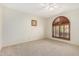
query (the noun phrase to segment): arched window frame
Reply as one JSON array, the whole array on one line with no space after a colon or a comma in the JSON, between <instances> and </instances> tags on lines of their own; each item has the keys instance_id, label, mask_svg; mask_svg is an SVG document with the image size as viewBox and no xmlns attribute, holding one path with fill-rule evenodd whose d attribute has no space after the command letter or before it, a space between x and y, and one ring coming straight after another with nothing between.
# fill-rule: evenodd
<instances>
[{"instance_id":1,"label":"arched window frame","mask_svg":"<svg viewBox=\"0 0 79 59\"><path fill-rule=\"evenodd\" d=\"M58 16L60 17L56 17L53 22L52 25L52 29L53 27L52 31L53 29L52 37L56 38L67 39L65 40L70 40L70 22L68 18L64 16ZM57 20L58 22L59 23L55 23ZM62 32L62 37L61 34L61 30ZM61 29L62 26L63 29ZM69 29L64 29L67 28ZM59 19L60 20L58 20L58 19ZM66 32L67 31L69 32ZM56 34L57 33L59 34Z\"/></svg>"}]
</instances>

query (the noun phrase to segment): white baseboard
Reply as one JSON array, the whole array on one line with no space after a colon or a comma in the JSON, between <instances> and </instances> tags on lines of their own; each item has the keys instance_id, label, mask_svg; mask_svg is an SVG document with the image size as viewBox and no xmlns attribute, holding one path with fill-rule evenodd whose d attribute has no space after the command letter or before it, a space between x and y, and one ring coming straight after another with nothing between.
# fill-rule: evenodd
<instances>
[{"instance_id":1,"label":"white baseboard","mask_svg":"<svg viewBox=\"0 0 79 59\"><path fill-rule=\"evenodd\" d=\"M60 39L54 38L49 38L47 39L55 40L66 43L73 45L79 46L79 44L75 42L70 41L72 40L69 41Z\"/></svg>"},{"instance_id":2,"label":"white baseboard","mask_svg":"<svg viewBox=\"0 0 79 59\"><path fill-rule=\"evenodd\" d=\"M9 43L3 45L2 48L5 47L6 47L19 44L28 42L37 40L41 40L40 39L36 39L30 40L25 40L21 39L23 40L13 42L9 42Z\"/></svg>"},{"instance_id":3,"label":"white baseboard","mask_svg":"<svg viewBox=\"0 0 79 59\"><path fill-rule=\"evenodd\" d=\"M38 39L28 40L24 40L22 39L23 40L12 42L8 43L3 45L2 48L5 47L6 47L19 44L32 41L39 40L41 39ZM55 40L63 42L74 45L79 46L79 44L73 43L73 42L60 39L60 40L56 38L40 38L43 39L48 39ZM1 49L1 48L0 47L0 49Z\"/></svg>"}]
</instances>

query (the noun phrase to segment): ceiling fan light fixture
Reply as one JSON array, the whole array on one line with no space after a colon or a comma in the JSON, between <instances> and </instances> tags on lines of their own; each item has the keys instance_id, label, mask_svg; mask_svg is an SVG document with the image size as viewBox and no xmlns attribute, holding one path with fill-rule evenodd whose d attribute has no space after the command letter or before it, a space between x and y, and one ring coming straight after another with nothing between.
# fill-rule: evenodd
<instances>
[{"instance_id":1,"label":"ceiling fan light fixture","mask_svg":"<svg viewBox=\"0 0 79 59\"><path fill-rule=\"evenodd\" d=\"M44 9L53 10L56 8L57 8L57 7L56 3L42 3L41 5Z\"/></svg>"}]
</instances>

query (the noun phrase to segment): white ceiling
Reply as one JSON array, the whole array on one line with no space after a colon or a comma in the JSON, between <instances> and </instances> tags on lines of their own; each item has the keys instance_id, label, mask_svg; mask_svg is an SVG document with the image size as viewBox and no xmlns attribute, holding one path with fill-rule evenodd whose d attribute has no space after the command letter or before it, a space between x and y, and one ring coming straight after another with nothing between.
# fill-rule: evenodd
<instances>
[{"instance_id":1,"label":"white ceiling","mask_svg":"<svg viewBox=\"0 0 79 59\"><path fill-rule=\"evenodd\" d=\"M48 17L52 15L54 15L60 13L64 11L66 11L74 9L79 8L79 4L77 3L57 3L57 8L53 9L55 10L50 10L44 9L40 4L42 3L3 3L5 4L1 4L3 5L9 8L10 8L21 11L22 12L28 13L32 15L35 15L44 17Z\"/></svg>"}]
</instances>

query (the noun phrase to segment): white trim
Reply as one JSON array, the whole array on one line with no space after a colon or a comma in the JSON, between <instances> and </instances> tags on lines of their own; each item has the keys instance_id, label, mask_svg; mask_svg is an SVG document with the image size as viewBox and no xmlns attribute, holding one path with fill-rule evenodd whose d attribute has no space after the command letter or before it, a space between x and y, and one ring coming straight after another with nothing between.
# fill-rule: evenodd
<instances>
[{"instance_id":1,"label":"white trim","mask_svg":"<svg viewBox=\"0 0 79 59\"><path fill-rule=\"evenodd\" d=\"M54 38L46 38L49 39L54 40L66 43L77 46L79 46L79 44L78 44L74 42L65 40Z\"/></svg>"},{"instance_id":2,"label":"white trim","mask_svg":"<svg viewBox=\"0 0 79 59\"><path fill-rule=\"evenodd\" d=\"M10 46L17 45L22 43L26 43L32 41L40 40L42 39L37 39L31 40L23 39L25 40L22 39L21 41L17 41L11 42L8 43L3 45L2 48Z\"/></svg>"}]
</instances>

